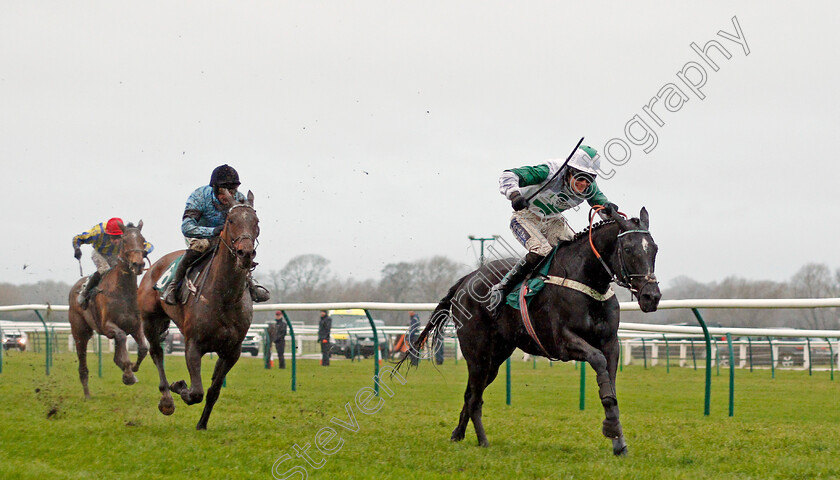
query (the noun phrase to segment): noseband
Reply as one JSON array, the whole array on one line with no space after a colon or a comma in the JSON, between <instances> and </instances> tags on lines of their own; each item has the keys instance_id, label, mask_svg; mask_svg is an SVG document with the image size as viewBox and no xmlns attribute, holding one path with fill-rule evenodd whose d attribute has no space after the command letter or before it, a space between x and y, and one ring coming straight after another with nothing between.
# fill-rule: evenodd
<instances>
[{"instance_id":1,"label":"noseband","mask_svg":"<svg viewBox=\"0 0 840 480\"><path fill-rule=\"evenodd\" d=\"M634 295L638 298L641 291L650 284L658 284L655 274L649 270L646 274L636 273L628 273L622 253L623 249L621 243L622 237L627 234L636 233L649 234L649 230L629 230L618 234L616 247L620 271L618 275L614 274L603 259L595 247L592 238L592 224L594 213L604 208L593 207L590 212L589 243L596 257L600 262L613 282L622 287L626 288ZM645 282L641 289L636 289L631 285L631 281L635 278L642 278Z\"/></svg>"}]
</instances>

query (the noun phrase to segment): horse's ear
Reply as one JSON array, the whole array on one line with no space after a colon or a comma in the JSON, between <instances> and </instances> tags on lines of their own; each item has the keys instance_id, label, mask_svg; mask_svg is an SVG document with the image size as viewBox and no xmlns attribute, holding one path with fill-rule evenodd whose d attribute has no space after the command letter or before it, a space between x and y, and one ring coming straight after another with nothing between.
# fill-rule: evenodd
<instances>
[{"instance_id":1,"label":"horse's ear","mask_svg":"<svg viewBox=\"0 0 840 480\"><path fill-rule=\"evenodd\" d=\"M649 229L649 215L645 207L642 207L641 211L640 212L640 220L642 229L647 230Z\"/></svg>"},{"instance_id":2,"label":"horse's ear","mask_svg":"<svg viewBox=\"0 0 840 480\"><path fill-rule=\"evenodd\" d=\"M254 206L254 196L252 192L252 191L249 190L247 196L247 200L249 205L252 207Z\"/></svg>"},{"instance_id":3,"label":"horse's ear","mask_svg":"<svg viewBox=\"0 0 840 480\"><path fill-rule=\"evenodd\" d=\"M124 232L125 228L125 226L122 221L118 221L117 224L117 225L119 228L119 230Z\"/></svg>"},{"instance_id":4,"label":"horse's ear","mask_svg":"<svg viewBox=\"0 0 840 480\"><path fill-rule=\"evenodd\" d=\"M138 223L137 227L139 232L140 229L141 231L143 226L143 221L142 218Z\"/></svg>"}]
</instances>

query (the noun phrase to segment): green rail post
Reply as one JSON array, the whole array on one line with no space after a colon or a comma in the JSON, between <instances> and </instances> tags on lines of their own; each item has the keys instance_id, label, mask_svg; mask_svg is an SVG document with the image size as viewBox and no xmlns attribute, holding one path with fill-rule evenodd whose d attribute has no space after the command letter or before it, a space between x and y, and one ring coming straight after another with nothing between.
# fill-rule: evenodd
<instances>
[{"instance_id":1,"label":"green rail post","mask_svg":"<svg viewBox=\"0 0 840 480\"><path fill-rule=\"evenodd\" d=\"M646 347L645 340L644 338L641 338L643 350L643 355L644 367L646 370L647 366Z\"/></svg>"},{"instance_id":2,"label":"green rail post","mask_svg":"<svg viewBox=\"0 0 840 480\"><path fill-rule=\"evenodd\" d=\"M730 417L734 416L734 403L735 367L733 358L734 354L731 336L728 332L726 335L727 339L729 354L730 369L729 392L729 415Z\"/></svg>"},{"instance_id":3,"label":"green rail post","mask_svg":"<svg viewBox=\"0 0 840 480\"><path fill-rule=\"evenodd\" d=\"M695 351L693 339L690 339L691 349L692 353L693 367L695 371L697 370L696 353Z\"/></svg>"},{"instance_id":4,"label":"green rail post","mask_svg":"<svg viewBox=\"0 0 840 480\"><path fill-rule=\"evenodd\" d=\"M773 346L771 338L767 335L768 344L769 342L770 352L770 358L771 374L771 378L774 379L775 377L775 361L773 351Z\"/></svg>"},{"instance_id":5,"label":"green rail post","mask_svg":"<svg viewBox=\"0 0 840 480\"><path fill-rule=\"evenodd\" d=\"M2 328L0 328L0 373L2 373L3 359L3 352L5 347L4 346L5 341L3 337ZM833 354L832 357L833 359Z\"/></svg>"},{"instance_id":6,"label":"green rail post","mask_svg":"<svg viewBox=\"0 0 840 480\"><path fill-rule=\"evenodd\" d=\"M753 372L753 354L751 344L751 338L747 336L748 344L749 358L750 368L750 372Z\"/></svg>"},{"instance_id":7,"label":"green rail post","mask_svg":"<svg viewBox=\"0 0 840 480\"><path fill-rule=\"evenodd\" d=\"M46 350L45 348L46 364L46 375L50 375L51 353L51 349L49 337L49 330L43 318L38 310L33 310L36 314L41 322L44 328Z\"/></svg>"},{"instance_id":8,"label":"green rail post","mask_svg":"<svg viewBox=\"0 0 840 480\"><path fill-rule=\"evenodd\" d=\"M288 329L291 339L291 390L296 392L296 350L297 346L295 340L295 336L293 327L285 311L281 311L281 312L285 321L286 321Z\"/></svg>"},{"instance_id":9,"label":"green rail post","mask_svg":"<svg viewBox=\"0 0 840 480\"><path fill-rule=\"evenodd\" d=\"M664 333L662 335L665 342L666 354L666 373L670 373L670 360L669 343L667 338Z\"/></svg>"},{"instance_id":10,"label":"green rail post","mask_svg":"<svg viewBox=\"0 0 840 480\"><path fill-rule=\"evenodd\" d=\"M833 348L831 344L831 340L827 338L825 339L828 343L829 348L830 352L829 360L830 368L830 378L832 382L834 379L834 359Z\"/></svg>"},{"instance_id":11,"label":"green rail post","mask_svg":"<svg viewBox=\"0 0 840 480\"><path fill-rule=\"evenodd\" d=\"M533 369L536 369L537 367L537 356L535 355L532 356L533 360Z\"/></svg>"},{"instance_id":12,"label":"green rail post","mask_svg":"<svg viewBox=\"0 0 840 480\"><path fill-rule=\"evenodd\" d=\"M263 353L264 359L264 369L270 369L270 360L271 362L270 353L270 344L271 338L270 340L267 327L263 331L264 337L263 335L264 343L263 347L264 349Z\"/></svg>"},{"instance_id":13,"label":"green rail post","mask_svg":"<svg viewBox=\"0 0 840 480\"><path fill-rule=\"evenodd\" d=\"M704 320L696 308L692 308L691 310L700 324L704 334L706 346L706 361L705 384L704 411L705 416L710 416L711 377L711 340L709 332Z\"/></svg>"},{"instance_id":14,"label":"green rail post","mask_svg":"<svg viewBox=\"0 0 840 480\"><path fill-rule=\"evenodd\" d=\"M511 406L511 361L510 356L506 361L506 404Z\"/></svg>"},{"instance_id":15,"label":"green rail post","mask_svg":"<svg viewBox=\"0 0 840 480\"><path fill-rule=\"evenodd\" d=\"M103 374L102 348L101 335L97 333L97 340L98 362L98 374L99 378L102 378Z\"/></svg>"},{"instance_id":16,"label":"green rail post","mask_svg":"<svg viewBox=\"0 0 840 480\"><path fill-rule=\"evenodd\" d=\"M459 340L456 334L455 341L454 361L455 365L459 364L458 363L459 341Z\"/></svg>"},{"instance_id":17,"label":"green rail post","mask_svg":"<svg viewBox=\"0 0 840 480\"><path fill-rule=\"evenodd\" d=\"M811 350L811 346L810 337L806 338L808 353L808 362L809 376L812 376L812 363Z\"/></svg>"},{"instance_id":18,"label":"green rail post","mask_svg":"<svg viewBox=\"0 0 840 480\"><path fill-rule=\"evenodd\" d=\"M379 371L380 353L379 348L378 333L373 319L368 310L364 309L366 315L373 331L374 341L374 389L377 396L379 396L379 384L377 380L379 379ZM443 336L441 333L441 342L443 342Z\"/></svg>"},{"instance_id":19,"label":"green rail post","mask_svg":"<svg viewBox=\"0 0 840 480\"><path fill-rule=\"evenodd\" d=\"M580 385L579 404L579 408L581 411L585 410L585 380L586 374L585 376L586 367L585 369L586 362L582 361L581 360L580 379Z\"/></svg>"},{"instance_id":20,"label":"green rail post","mask_svg":"<svg viewBox=\"0 0 840 480\"><path fill-rule=\"evenodd\" d=\"M624 346L620 340L619 341L619 371L623 371L623 356ZM551 361L550 364L551 366Z\"/></svg>"}]
</instances>

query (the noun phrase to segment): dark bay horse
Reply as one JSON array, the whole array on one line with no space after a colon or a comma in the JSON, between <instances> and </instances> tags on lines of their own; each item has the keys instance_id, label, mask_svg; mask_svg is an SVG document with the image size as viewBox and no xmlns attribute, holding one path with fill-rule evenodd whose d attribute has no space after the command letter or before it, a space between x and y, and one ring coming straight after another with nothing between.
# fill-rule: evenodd
<instances>
[{"instance_id":1,"label":"dark bay horse","mask_svg":"<svg viewBox=\"0 0 840 480\"><path fill-rule=\"evenodd\" d=\"M224 378L240 357L242 343L253 318L253 304L246 281L249 271L256 265L253 261L256 254L256 241L259 234L258 218L253 207L254 195L249 190L246 202L235 204L229 209L224 227L219 237L219 244L209 265L207 275L197 298L193 292L184 304L169 305L161 301L154 285L175 259L183 254L183 250L170 253L156 262L142 279L139 289L138 301L147 338L157 339L168 327L171 318L185 338L185 358L190 377L189 388L184 380L168 383L163 366L163 351L159 342L151 342L150 353L159 373L161 398L158 406L163 415L171 415L176 408L170 391L180 395L187 405L200 403L204 397L201 375L201 358L205 353L216 352L218 356L202 415L196 428L204 431L214 405L219 396Z\"/></svg>"},{"instance_id":2,"label":"dark bay horse","mask_svg":"<svg viewBox=\"0 0 840 480\"><path fill-rule=\"evenodd\" d=\"M136 383L137 379L133 372L137 371L148 350L148 345L145 338L137 305L137 276L143 273L145 257L145 240L141 232L143 224L142 219L136 227L131 224L118 224L123 233L121 237L117 265L105 273L96 289L101 292L89 300L88 308L83 310L77 302L77 295L87 277L80 279L71 289L69 297L69 319L79 361L79 374L86 398L90 398L86 352L88 342L95 331L115 341L114 363L123 370L123 384L130 385ZM127 335L132 335L138 346L137 362L132 366L129 358L126 343Z\"/></svg>"},{"instance_id":3,"label":"dark bay horse","mask_svg":"<svg viewBox=\"0 0 840 480\"><path fill-rule=\"evenodd\" d=\"M440 302L427 325L412 347L419 350L427 340L434 339L450 318L454 322L462 351L468 365L469 377L459 421L451 436L452 441L464 440L467 423L472 420L480 446L489 446L481 419L484 389L496 378L500 366L518 348L527 353L564 361L574 360L587 362L595 370L600 399L605 411L602 433L612 440L614 455L625 455L627 450L620 422L615 386L620 346L617 335L619 324L619 304L610 287L611 281L628 286L637 298L642 312L656 311L661 295L653 272L657 247L648 231L649 219L647 211L643 208L638 219L627 220L617 213L609 220L577 234L574 239L559 249L548 271L549 277L562 277L592 287L589 293L546 282L543 290L528 305L536 340L528 333L519 311L505 304L497 317L488 312L486 305L490 289L511 267L509 260L492 262L460 279Z\"/></svg>"}]
</instances>

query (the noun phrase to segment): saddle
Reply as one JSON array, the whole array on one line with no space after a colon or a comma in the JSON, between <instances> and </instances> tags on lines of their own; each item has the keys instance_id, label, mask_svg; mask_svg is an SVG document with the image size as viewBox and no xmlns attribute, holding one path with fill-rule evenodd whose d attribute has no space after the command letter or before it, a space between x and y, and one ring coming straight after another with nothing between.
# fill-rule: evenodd
<instances>
[{"instance_id":1,"label":"saddle","mask_svg":"<svg viewBox=\"0 0 840 480\"><path fill-rule=\"evenodd\" d=\"M176 295L179 303L185 304L192 293L197 298L200 293L206 279L209 265L214 255L218 248L218 242L209 248L188 268L181 286L177 288ZM183 254L175 259L163 273L153 288L161 293L174 277L174 273L182 259Z\"/></svg>"}]
</instances>

